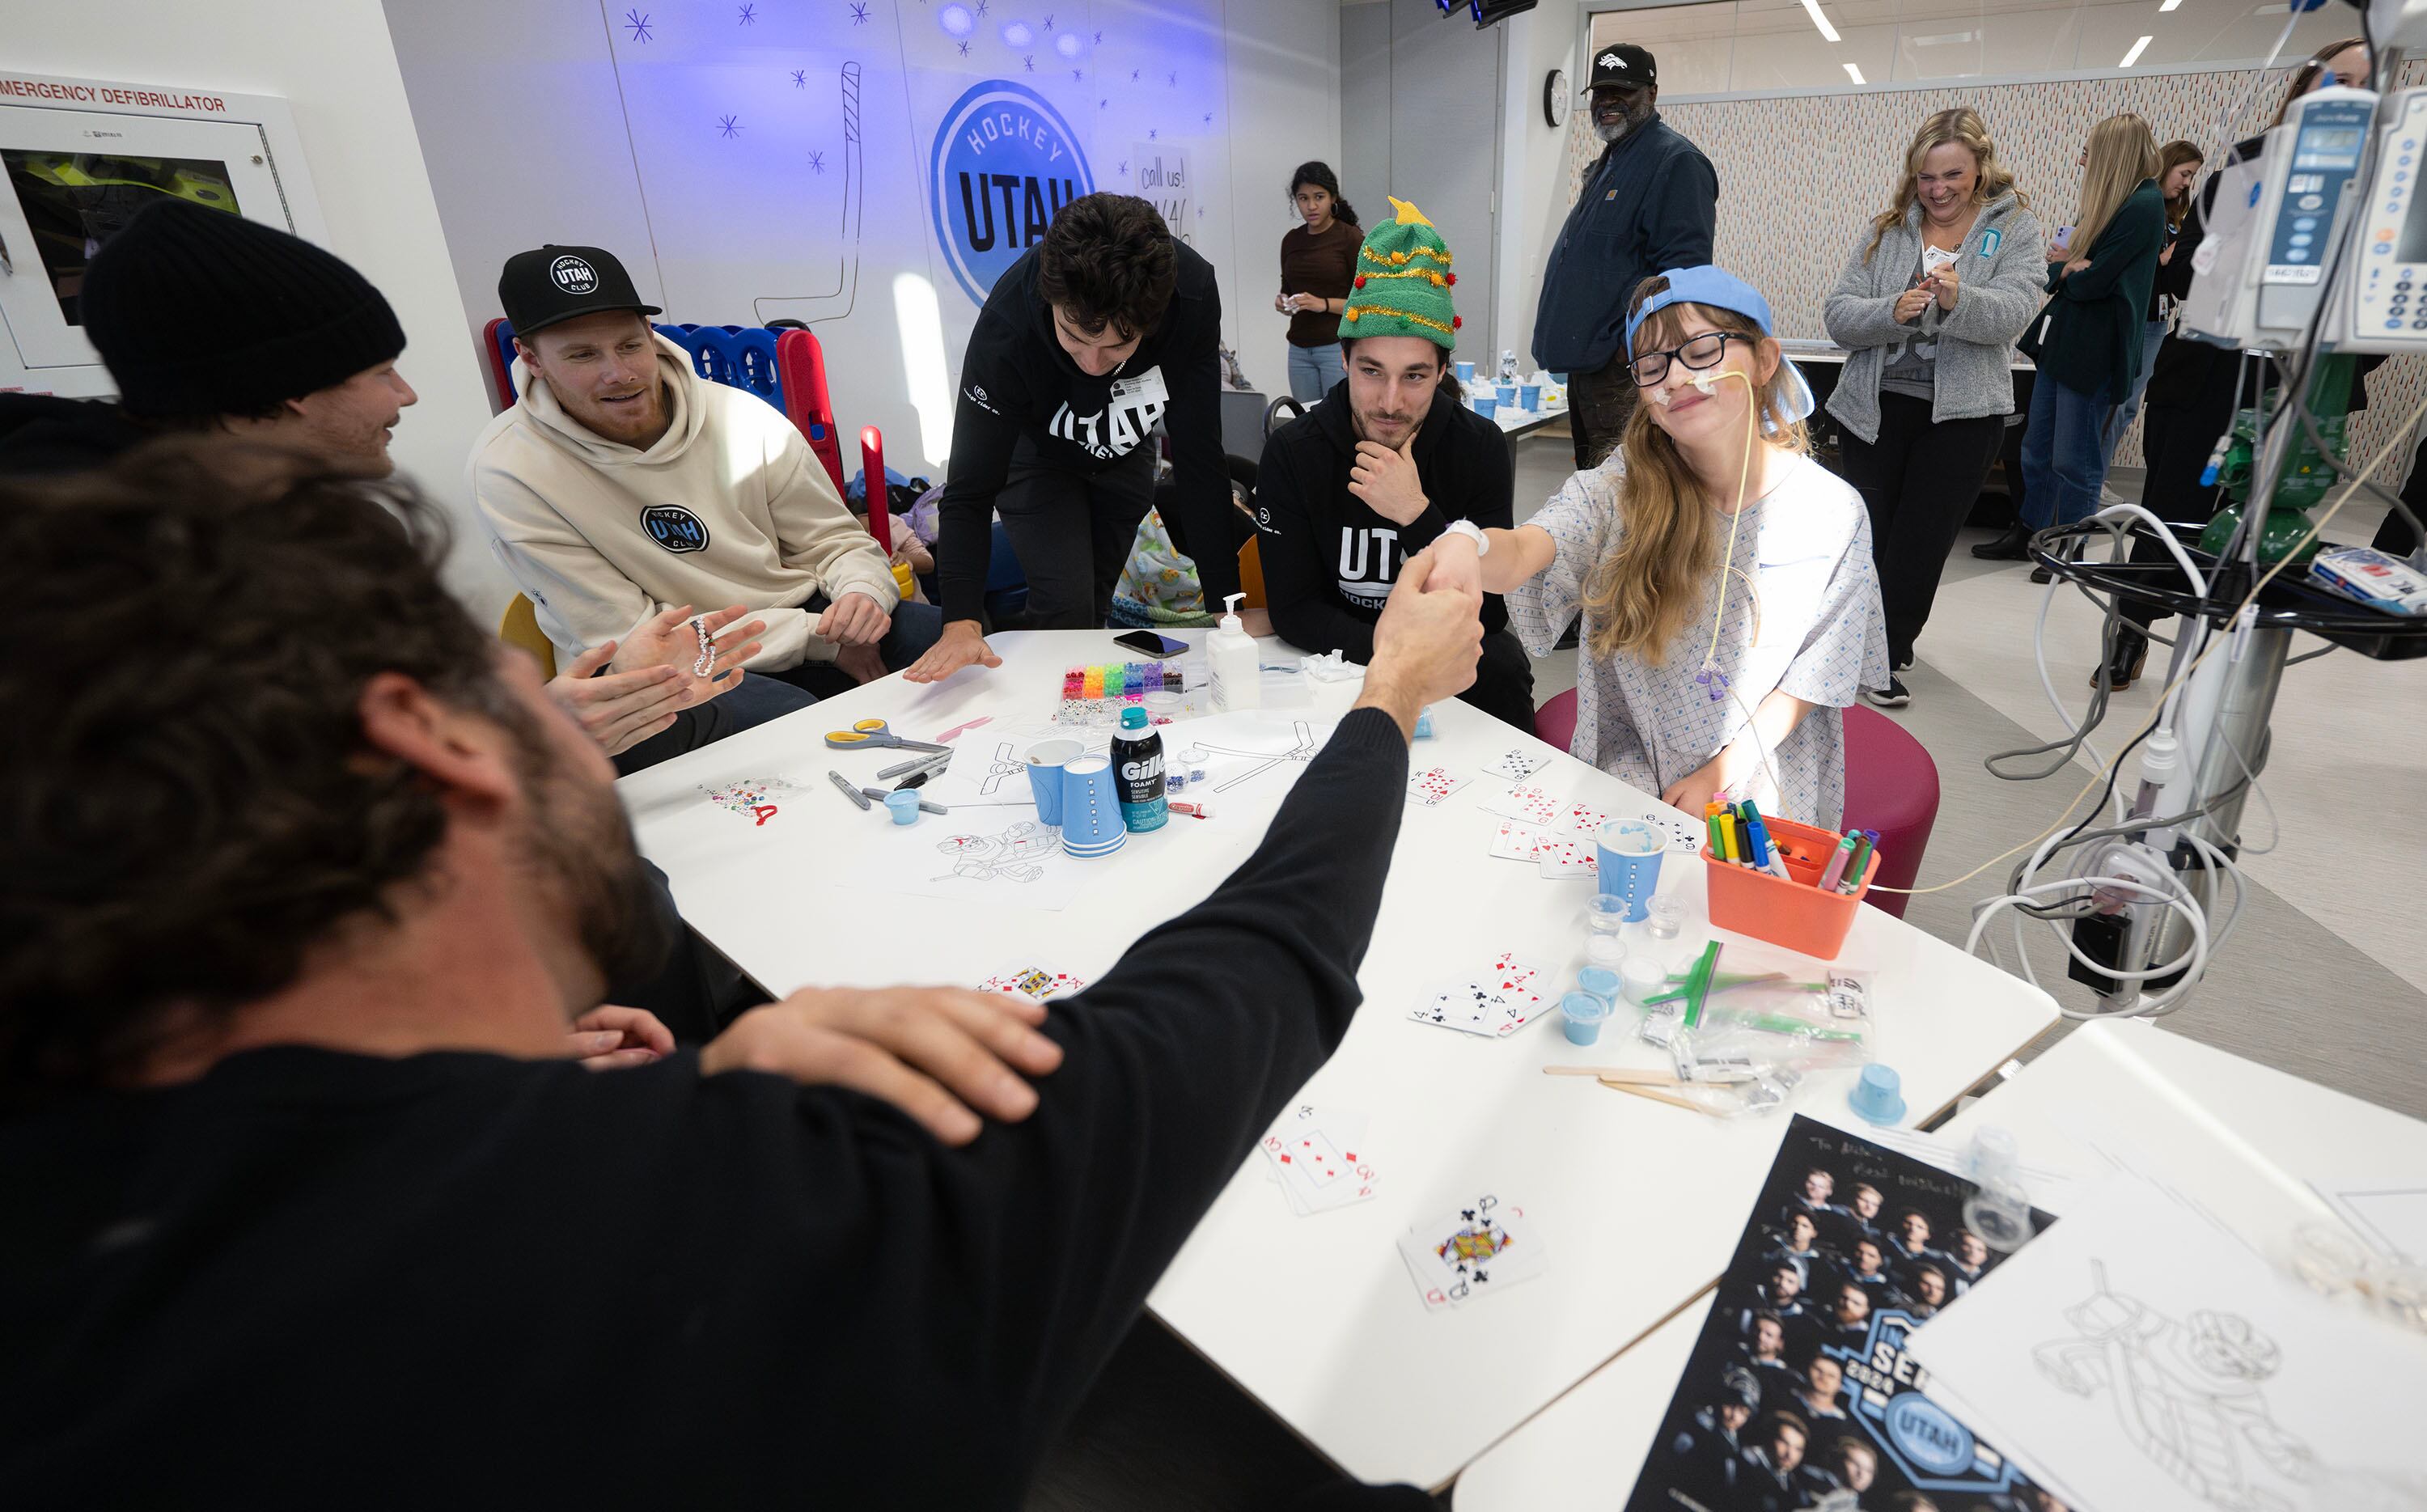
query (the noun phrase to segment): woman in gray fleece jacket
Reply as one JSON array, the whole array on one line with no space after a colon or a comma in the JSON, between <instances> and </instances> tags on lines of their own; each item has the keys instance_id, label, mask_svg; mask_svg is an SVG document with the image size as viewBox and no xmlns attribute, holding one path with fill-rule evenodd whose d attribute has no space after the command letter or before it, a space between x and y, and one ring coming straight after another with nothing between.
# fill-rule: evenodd
<instances>
[{"instance_id":1,"label":"woman in gray fleece jacket","mask_svg":"<svg viewBox=\"0 0 2427 1512\"><path fill-rule=\"evenodd\" d=\"M1948 553L1997 453L2014 397L2010 366L2014 343L2044 301L2044 237L1975 111L1958 107L1930 116L1912 140L1894 203L1865 228L1826 303L1829 337L1850 352L1828 409L1846 428L1842 472L1866 501L1894 671L1910 666ZM1892 675L1886 687L1865 693L1875 704L1895 707L1910 700L1901 679Z\"/></svg>"}]
</instances>

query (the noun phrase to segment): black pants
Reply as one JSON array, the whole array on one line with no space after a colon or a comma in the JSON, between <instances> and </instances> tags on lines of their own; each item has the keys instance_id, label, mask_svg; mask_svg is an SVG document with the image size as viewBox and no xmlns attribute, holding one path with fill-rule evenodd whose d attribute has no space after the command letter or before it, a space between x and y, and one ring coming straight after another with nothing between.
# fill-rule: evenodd
<instances>
[{"instance_id":1,"label":"black pants","mask_svg":"<svg viewBox=\"0 0 2427 1512\"><path fill-rule=\"evenodd\" d=\"M2419 548L2421 543L2419 532L2398 514L2389 511L2371 542L2374 548L2400 557L2405 557ZM2400 496L2415 514L2427 520L2427 440L2422 440L2414 459L2413 464Z\"/></svg>"},{"instance_id":2,"label":"black pants","mask_svg":"<svg viewBox=\"0 0 2427 1512\"><path fill-rule=\"evenodd\" d=\"M1024 440L1017 446L996 506L1028 583L1025 625L1034 629L1096 628L1107 623L1112 597L1141 523L1152 505L1155 458L1151 445L1143 445L1114 466L1092 476L1042 465Z\"/></svg>"},{"instance_id":3,"label":"black pants","mask_svg":"<svg viewBox=\"0 0 2427 1512\"><path fill-rule=\"evenodd\" d=\"M1945 562L1997 457L2006 428L2002 415L1934 422L1931 401L1882 390L1877 442L1866 443L1848 431L1840 452L1843 476L1862 494L1871 521L1874 560L1881 584L1892 666L1913 660L1914 644L1929 617Z\"/></svg>"},{"instance_id":4,"label":"black pants","mask_svg":"<svg viewBox=\"0 0 2427 1512\"><path fill-rule=\"evenodd\" d=\"M1637 403L1638 392L1632 376L1631 366L1622 351L1599 369L1589 373L1570 373L1568 381L1569 425L1572 432L1575 466L1580 472L1597 467L1619 444Z\"/></svg>"},{"instance_id":5,"label":"black pants","mask_svg":"<svg viewBox=\"0 0 2427 1512\"><path fill-rule=\"evenodd\" d=\"M658 910L672 930L674 948L662 967L649 979L610 984L605 1002L641 1008L658 1016L685 1047L705 1044L743 1010L764 1000L740 970L691 931L678 913L663 872L644 859L642 864L651 884Z\"/></svg>"},{"instance_id":6,"label":"black pants","mask_svg":"<svg viewBox=\"0 0 2427 1512\"><path fill-rule=\"evenodd\" d=\"M1460 700L1528 735L1535 733L1532 663L1513 632L1504 629L1485 633L1474 683L1458 696Z\"/></svg>"}]
</instances>

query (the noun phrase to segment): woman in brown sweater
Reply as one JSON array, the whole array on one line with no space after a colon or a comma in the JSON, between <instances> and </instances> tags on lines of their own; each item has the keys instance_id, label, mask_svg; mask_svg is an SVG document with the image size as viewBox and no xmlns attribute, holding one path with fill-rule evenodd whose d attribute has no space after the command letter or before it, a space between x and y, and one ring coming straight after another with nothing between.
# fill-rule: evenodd
<instances>
[{"instance_id":1,"label":"woman in brown sweater","mask_svg":"<svg viewBox=\"0 0 2427 1512\"><path fill-rule=\"evenodd\" d=\"M1288 373L1292 396L1305 403L1319 400L1344 378L1344 365L1338 338L1339 317L1351 288L1356 255L1363 237L1353 208L1341 198L1337 177L1326 163L1311 160L1299 166L1292 179L1291 195L1304 224L1285 234L1280 250L1281 292L1276 298L1276 310L1290 316Z\"/></svg>"}]
</instances>

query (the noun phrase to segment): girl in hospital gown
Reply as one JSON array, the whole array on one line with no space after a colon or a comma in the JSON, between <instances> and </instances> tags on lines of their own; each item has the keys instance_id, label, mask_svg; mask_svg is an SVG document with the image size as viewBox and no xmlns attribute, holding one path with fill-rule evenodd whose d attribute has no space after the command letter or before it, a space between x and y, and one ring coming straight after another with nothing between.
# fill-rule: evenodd
<instances>
[{"instance_id":1,"label":"girl in hospital gown","mask_svg":"<svg viewBox=\"0 0 2427 1512\"><path fill-rule=\"evenodd\" d=\"M1843 820L1845 708L1888 675L1886 642L1866 513L1857 493L1805 455L1800 420L1812 408L1809 391L1770 338L1769 310L1756 290L1714 267L1672 270L1639 292L1627 334L1642 394L1620 450L1595 469L1575 474L1536 515L1514 530L1490 530L1479 563L1459 536L1445 536L1433 582L1466 580L1505 595L1511 624L1533 655L1545 655L1581 610L1577 720L1571 753L1699 818L1708 800L1752 798L1763 810L1833 830ZM1634 644L1621 644L1613 581L1624 581L1636 606ZM1630 575L1614 561L1633 528L1645 532ZM1683 572L1698 523L1709 571ZM1627 454L1645 459L1646 478L1629 480ZM1763 434L1748 448L1756 399Z\"/></svg>"},{"instance_id":2,"label":"girl in hospital gown","mask_svg":"<svg viewBox=\"0 0 2427 1512\"><path fill-rule=\"evenodd\" d=\"M1865 511L1856 492L1808 457L1798 457L1769 494L1747 504L1736 535L1715 664L1734 694L1712 695L1713 681L1702 677L1718 587L1715 574L1680 642L1656 665L1636 656L1578 656L1577 718L1571 754L1646 791L1663 795L1745 735L1748 714L1774 689L1815 706L1749 774L1728 785L1733 797L1751 797L1762 810L1834 830L1841 823L1844 795L1843 709L1887 670L1884 630ZM1549 532L1557 545L1553 566L1506 595L1510 621L1532 656L1548 654L1577 611L1586 577L1623 533L1623 463L1621 452L1593 471L1574 475L1527 524ZM1588 611L1580 643L1589 648L1596 626Z\"/></svg>"}]
</instances>

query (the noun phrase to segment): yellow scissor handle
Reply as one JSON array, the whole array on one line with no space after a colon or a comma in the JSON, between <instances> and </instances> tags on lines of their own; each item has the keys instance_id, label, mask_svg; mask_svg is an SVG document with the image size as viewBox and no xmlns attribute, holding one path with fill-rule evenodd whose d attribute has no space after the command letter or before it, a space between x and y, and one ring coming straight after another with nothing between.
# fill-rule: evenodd
<instances>
[{"instance_id":1,"label":"yellow scissor handle","mask_svg":"<svg viewBox=\"0 0 2427 1512\"><path fill-rule=\"evenodd\" d=\"M871 735L886 733L888 728L888 722L881 718L871 718L857 722L851 727L855 732Z\"/></svg>"}]
</instances>

